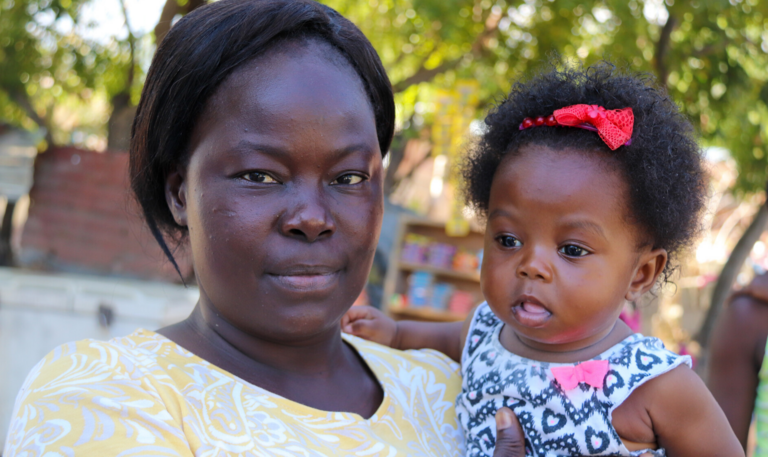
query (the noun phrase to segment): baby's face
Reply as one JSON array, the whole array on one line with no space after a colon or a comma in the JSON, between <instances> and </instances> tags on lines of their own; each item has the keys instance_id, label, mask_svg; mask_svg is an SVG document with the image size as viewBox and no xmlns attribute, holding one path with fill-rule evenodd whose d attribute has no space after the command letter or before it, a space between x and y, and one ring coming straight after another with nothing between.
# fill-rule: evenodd
<instances>
[{"instance_id":1,"label":"baby's face","mask_svg":"<svg viewBox=\"0 0 768 457\"><path fill-rule=\"evenodd\" d=\"M496 171L491 188L482 272L482 289L487 300L496 315L512 328L521 340L530 346L545 349L573 350L588 346L613 328L635 275L641 254L636 228L628 221L625 185L620 174L609 166L599 152L554 151L544 146L528 145L517 157L505 159Z\"/></svg>"}]
</instances>

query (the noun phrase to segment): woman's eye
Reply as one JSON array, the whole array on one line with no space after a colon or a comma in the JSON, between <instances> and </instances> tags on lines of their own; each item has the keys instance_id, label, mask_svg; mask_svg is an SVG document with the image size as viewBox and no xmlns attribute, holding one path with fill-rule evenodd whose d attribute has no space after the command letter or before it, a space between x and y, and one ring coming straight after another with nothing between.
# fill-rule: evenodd
<instances>
[{"instance_id":1,"label":"woman's eye","mask_svg":"<svg viewBox=\"0 0 768 457\"><path fill-rule=\"evenodd\" d=\"M501 236L497 238L498 242L504 247L510 248L523 246L522 245L521 241L516 238L512 236Z\"/></svg>"},{"instance_id":2,"label":"woman's eye","mask_svg":"<svg viewBox=\"0 0 768 457\"><path fill-rule=\"evenodd\" d=\"M265 173L259 172L250 172L243 175L242 174L242 178L248 181L256 183L267 183L271 184L273 183L277 183L277 180Z\"/></svg>"},{"instance_id":3,"label":"woman's eye","mask_svg":"<svg viewBox=\"0 0 768 457\"><path fill-rule=\"evenodd\" d=\"M331 184L352 185L357 184L361 182L365 179L364 177L359 175L349 173L351 174L346 174L334 180Z\"/></svg>"},{"instance_id":4,"label":"woman's eye","mask_svg":"<svg viewBox=\"0 0 768 457\"><path fill-rule=\"evenodd\" d=\"M569 257L581 257L590 253L583 248L575 245L568 245L561 247L559 251L563 254Z\"/></svg>"}]
</instances>

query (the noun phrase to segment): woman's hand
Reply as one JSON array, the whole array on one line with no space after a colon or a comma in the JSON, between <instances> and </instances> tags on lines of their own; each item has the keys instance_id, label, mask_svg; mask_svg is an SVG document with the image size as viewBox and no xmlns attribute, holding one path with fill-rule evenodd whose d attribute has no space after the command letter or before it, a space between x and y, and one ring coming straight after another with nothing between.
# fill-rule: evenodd
<instances>
[{"instance_id":1,"label":"woman's hand","mask_svg":"<svg viewBox=\"0 0 768 457\"><path fill-rule=\"evenodd\" d=\"M496 439L496 444L493 457L525 457L525 442L522 428L515 414L508 407L502 407L497 412L495 417L497 430Z\"/></svg>"},{"instance_id":2,"label":"woman's hand","mask_svg":"<svg viewBox=\"0 0 768 457\"><path fill-rule=\"evenodd\" d=\"M377 309L367 306L352 306L343 317L341 321L341 327L343 332L390 347L395 347L398 327L396 322Z\"/></svg>"}]
</instances>

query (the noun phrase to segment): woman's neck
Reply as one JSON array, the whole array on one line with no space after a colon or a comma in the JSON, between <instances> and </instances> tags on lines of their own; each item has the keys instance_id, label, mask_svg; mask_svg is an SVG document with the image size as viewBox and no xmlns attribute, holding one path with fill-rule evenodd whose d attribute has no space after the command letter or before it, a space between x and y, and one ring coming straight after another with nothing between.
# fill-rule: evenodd
<instances>
[{"instance_id":1,"label":"woman's neck","mask_svg":"<svg viewBox=\"0 0 768 457\"><path fill-rule=\"evenodd\" d=\"M247 334L225 319L210 305L199 303L191 314L185 321L178 324L180 328L172 334L183 337L187 345L177 342L197 355L222 368L247 379L256 376L260 377L270 374L315 377L329 375L334 368L349 362L344 350L344 344L339 331L327 331L301 341L279 342ZM234 373L232 366L240 373ZM186 347L191 344L195 349ZM164 329L159 332L165 334Z\"/></svg>"},{"instance_id":2,"label":"woman's neck","mask_svg":"<svg viewBox=\"0 0 768 457\"><path fill-rule=\"evenodd\" d=\"M383 400L383 391L375 376L358 353L343 341L339 327L302 340L295 340L288 343L255 337L242 331L215 312L215 308L209 307L204 303L199 303L190 317L179 323L162 329L158 332L208 362L258 387L287 399L319 410L330 411L352 412L366 418L373 415Z\"/></svg>"}]
</instances>

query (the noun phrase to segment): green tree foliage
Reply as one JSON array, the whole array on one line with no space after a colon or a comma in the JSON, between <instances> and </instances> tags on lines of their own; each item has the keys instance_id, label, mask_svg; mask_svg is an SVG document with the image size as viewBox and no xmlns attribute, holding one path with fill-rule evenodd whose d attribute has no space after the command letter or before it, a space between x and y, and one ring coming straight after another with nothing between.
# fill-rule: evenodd
<instances>
[{"instance_id":1,"label":"green tree foliage","mask_svg":"<svg viewBox=\"0 0 768 457\"><path fill-rule=\"evenodd\" d=\"M97 136L104 139L108 125L110 134L116 129L124 138L129 128L133 109L139 98L144 77L140 61L149 61L154 50L154 37L150 34L136 37L127 22L123 38L112 38L105 42L86 39L84 32L93 24L82 23L81 8L100 0L0 0L0 120L30 129L42 127L48 131L48 144L83 143L85 138ZM204 4L204 0L167 0L156 30L164 34L175 16L184 14ZM115 121L115 115L128 111L129 117L121 116ZM118 0L126 17L125 0Z\"/></svg>"},{"instance_id":2,"label":"green tree foliage","mask_svg":"<svg viewBox=\"0 0 768 457\"><path fill-rule=\"evenodd\" d=\"M768 2L756 0L648 0L644 2L635 0L533 0L519 1L497 0L323 0L359 25L380 52L398 94L398 108L405 135L412 135L430 121L435 87L449 87L461 77L480 81L482 106L487 106L509 89L511 80L539 68L551 53L589 63L605 58L636 71L645 71L656 75L668 88L670 94L697 126L706 145L721 146L730 150L739 167L739 191L752 192L765 188L768 157Z\"/></svg>"},{"instance_id":3,"label":"green tree foliage","mask_svg":"<svg viewBox=\"0 0 768 457\"><path fill-rule=\"evenodd\" d=\"M765 188L768 161L768 2L757 0L407 0L321 0L358 24L380 53L395 87L401 130L395 148L431 125L437 88L450 88L459 78L479 80L481 108L486 108L510 89L510 81L540 67L552 52L590 64L604 57L634 70L651 72L667 85L671 96L692 119L701 132L704 144L727 147L739 165L738 190L751 193ZM139 95L142 78L134 56L153 52L153 37L128 37L105 44L90 43L77 33L78 10L91 0L0 0L0 118L31 128L35 123L49 127L58 143L70 143L72 130L103 132L115 96L128 92L133 103ZM204 4L203 0L167 0L157 31L162 37L172 17ZM55 116L57 106L65 106L67 115Z\"/></svg>"},{"instance_id":4,"label":"green tree foliage","mask_svg":"<svg viewBox=\"0 0 768 457\"><path fill-rule=\"evenodd\" d=\"M85 134L103 132L108 97L124 87L130 61L127 43L114 40L106 45L90 42L78 34L77 11L88 0L1 0L0 6L0 117L6 122L14 123L30 129L40 126L48 129L48 141L60 144L70 143L72 131L78 130Z\"/></svg>"}]
</instances>

